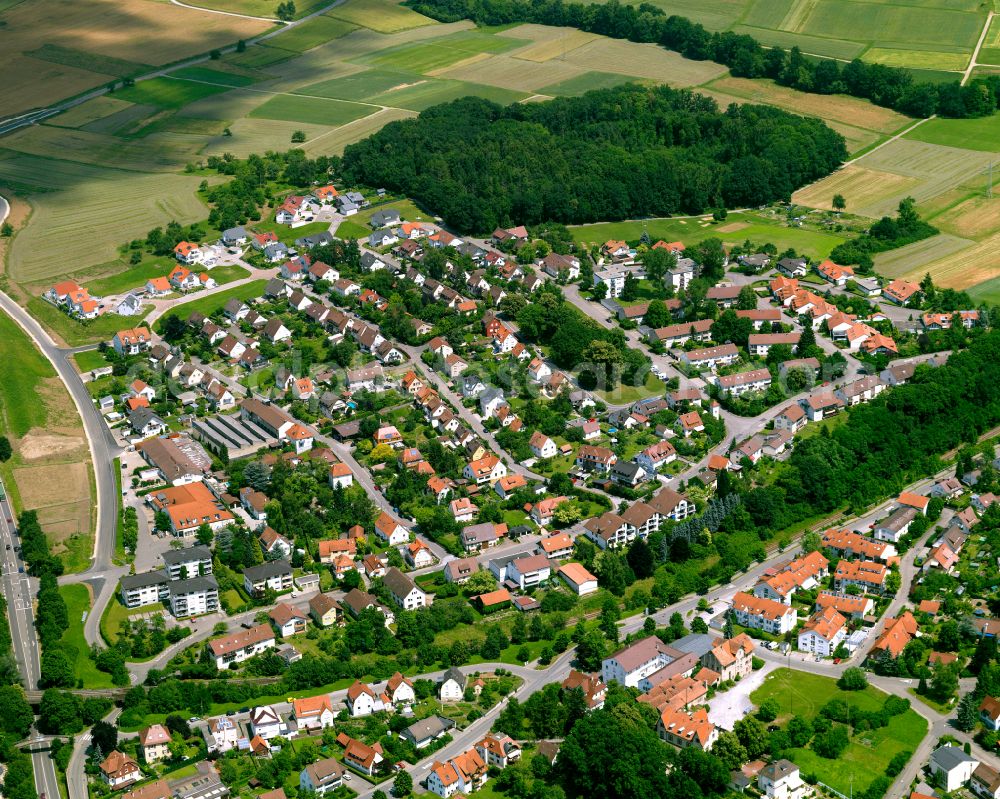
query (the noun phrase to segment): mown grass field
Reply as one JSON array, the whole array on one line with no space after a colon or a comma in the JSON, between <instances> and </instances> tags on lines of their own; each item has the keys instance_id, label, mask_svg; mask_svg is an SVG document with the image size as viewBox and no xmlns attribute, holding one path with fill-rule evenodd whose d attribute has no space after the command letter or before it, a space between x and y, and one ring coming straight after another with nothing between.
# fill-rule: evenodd
<instances>
[{"instance_id":1,"label":"mown grass field","mask_svg":"<svg viewBox=\"0 0 1000 799\"><path fill-rule=\"evenodd\" d=\"M4 313L0 313L0 363L18 366L5 370L4 380L0 382L0 432L9 437L14 449L13 458L0 465L0 471L10 492L15 511L38 509L40 521L55 551L65 557L67 569L74 572L85 569L93 542L91 467L80 418L66 389L49 362L14 321Z\"/></svg>"},{"instance_id":2,"label":"mown grass field","mask_svg":"<svg viewBox=\"0 0 1000 799\"><path fill-rule=\"evenodd\" d=\"M67 652L75 653L75 658L70 658L74 665L74 672L78 679L83 680L83 688L112 688L113 684L109 674L99 671L88 655L90 648L85 639L83 627L85 615L90 613L91 606L90 591L84 583L60 586L59 591L67 605L69 627L63 634L61 643Z\"/></svg>"},{"instance_id":3,"label":"mown grass field","mask_svg":"<svg viewBox=\"0 0 1000 799\"><path fill-rule=\"evenodd\" d=\"M14 281L45 285L57 278L115 259L119 244L144 235L153 227L175 220L185 225L205 218L207 211L196 192L201 179L191 176L141 173L0 151L0 184L22 188L29 197L33 210L30 222L13 240L6 272Z\"/></svg>"},{"instance_id":4,"label":"mown grass field","mask_svg":"<svg viewBox=\"0 0 1000 799\"><path fill-rule=\"evenodd\" d=\"M772 243L781 251L790 248L814 258L825 257L833 247L845 240L845 236L802 228L787 227L775 220L769 220L755 214L743 213L730 213L723 224L712 223L711 217L691 219L662 219L636 220L576 226L571 228L574 239L581 244L603 243L611 238L634 242L639 240L645 229L653 240L683 241L687 244L694 244L707 238L716 237L729 244L742 244L747 238L757 244Z\"/></svg>"},{"instance_id":5,"label":"mown grass field","mask_svg":"<svg viewBox=\"0 0 1000 799\"><path fill-rule=\"evenodd\" d=\"M499 54L527 45L528 41L508 38L504 35L493 35L476 31L463 31L430 41L406 44L376 53L362 60L380 67L401 69L424 74L444 69L462 61L485 54Z\"/></svg>"},{"instance_id":6,"label":"mown grass field","mask_svg":"<svg viewBox=\"0 0 1000 799\"><path fill-rule=\"evenodd\" d=\"M876 777L882 775L891 758L901 752L913 752L927 733L927 722L912 709L893 718L885 728L856 733L840 758L836 760L823 759L809 748L792 750L790 757L804 774L810 774L847 796L852 788L863 792ZM881 707L888 695L870 686L859 692L840 691L833 679L791 669L778 669L767 676L762 686L751 694L751 700L758 706L767 699L776 699L781 710L777 722L783 724L793 715L799 715L809 720L815 719L824 704L836 697L864 710L873 711Z\"/></svg>"},{"instance_id":7,"label":"mown grass field","mask_svg":"<svg viewBox=\"0 0 1000 799\"><path fill-rule=\"evenodd\" d=\"M140 104L151 105L163 108L178 108L206 97L226 91L227 87L204 82L204 77L194 80L170 77L160 77L140 82L117 92L118 99Z\"/></svg>"}]
</instances>

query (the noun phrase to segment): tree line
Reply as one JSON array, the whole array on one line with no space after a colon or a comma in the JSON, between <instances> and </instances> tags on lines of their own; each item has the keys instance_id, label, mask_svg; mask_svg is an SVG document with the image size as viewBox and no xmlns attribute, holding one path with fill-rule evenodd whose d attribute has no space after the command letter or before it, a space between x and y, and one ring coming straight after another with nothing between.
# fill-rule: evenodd
<instances>
[{"instance_id":1,"label":"tree line","mask_svg":"<svg viewBox=\"0 0 1000 799\"><path fill-rule=\"evenodd\" d=\"M769 78L784 86L819 94L849 94L915 117L943 116L955 118L980 117L996 112L1000 95L1000 75L976 78L963 87L958 80L943 83L917 82L908 69L867 63L857 58L842 66L837 60L805 56L796 46L787 51L780 47L766 48L751 36L732 32L710 32L702 25L646 3L636 6L614 0L601 4L567 3L562 0L412 0L407 4L423 14L447 23L467 18L483 25L530 23L573 27L600 35L642 43L655 43L693 60L711 60L727 66L735 77Z\"/></svg>"},{"instance_id":2,"label":"tree line","mask_svg":"<svg viewBox=\"0 0 1000 799\"><path fill-rule=\"evenodd\" d=\"M653 215L694 214L726 206L739 207L787 199L796 188L827 175L847 157L843 138L820 121L766 106L732 106L721 113L713 99L684 90L628 85L540 103L514 104L506 108L479 98L468 97L427 109L416 119L394 122L345 151L341 171L346 182L389 187L436 211L455 230L487 233L499 226L553 222L571 224Z\"/></svg>"}]
</instances>

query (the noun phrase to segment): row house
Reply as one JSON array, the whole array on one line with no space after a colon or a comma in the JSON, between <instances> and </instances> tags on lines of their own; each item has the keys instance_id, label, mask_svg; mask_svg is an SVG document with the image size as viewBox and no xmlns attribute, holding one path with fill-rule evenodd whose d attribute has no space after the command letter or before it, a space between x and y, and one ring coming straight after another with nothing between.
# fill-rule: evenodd
<instances>
[{"instance_id":1,"label":"row house","mask_svg":"<svg viewBox=\"0 0 1000 799\"><path fill-rule=\"evenodd\" d=\"M713 371L719 367L735 363L739 358L739 353L736 345L730 343L713 347L683 352L680 357L681 362L690 369L707 369Z\"/></svg>"},{"instance_id":2,"label":"row house","mask_svg":"<svg viewBox=\"0 0 1000 799\"><path fill-rule=\"evenodd\" d=\"M798 621L795 609L781 602L760 597L744 592L739 592L734 595L730 612L736 622L742 626L760 630L775 635L781 635L793 629Z\"/></svg>"},{"instance_id":3,"label":"row house","mask_svg":"<svg viewBox=\"0 0 1000 799\"><path fill-rule=\"evenodd\" d=\"M771 386L772 378L770 371L765 368L729 375L716 377L715 382L720 391L724 394L736 396L755 391L764 391Z\"/></svg>"},{"instance_id":4,"label":"row house","mask_svg":"<svg viewBox=\"0 0 1000 799\"><path fill-rule=\"evenodd\" d=\"M794 347L798 345L801 333L795 332L788 333L762 333L750 334L748 338L748 350L751 355L766 359L772 346L782 346Z\"/></svg>"},{"instance_id":5,"label":"row house","mask_svg":"<svg viewBox=\"0 0 1000 799\"><path fill-rule=\"evenodd\" d=\"M849 587L854 586L862 590L879 593L883 591L888 571L887 567L883 564L872 561L853 561L843 560L838 563L834 578L837 591L845 592Z\"/></svg>"}]
</instances>

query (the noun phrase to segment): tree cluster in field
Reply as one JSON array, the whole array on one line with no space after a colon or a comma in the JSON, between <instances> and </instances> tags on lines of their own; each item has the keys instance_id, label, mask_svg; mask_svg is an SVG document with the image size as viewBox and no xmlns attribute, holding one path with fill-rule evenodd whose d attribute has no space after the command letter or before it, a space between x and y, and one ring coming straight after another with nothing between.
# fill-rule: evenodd
<instances>
[{"instance_id":1,"label":"tree cluster in field","mask_svg":"<svg viewBox=\"0 0 1000 799\"><path fill-rule=\"evenodd\" d=\"M412 0L408 4L425 15L448 23L468 18L482 25L529 23L573 27L593 33L641 43L657 43L692 60L711 60L728 66L735 77L769 78L781 85L816 94L848 94L917 117L941 116L958 118L987 116L997 109L1000 92L1000 75L977 77L963 87L958 80L940 83L915 82L911 70L854 60L842 66L837 60L804 55L797 46L786 52L782 47L765 47L749 35L732 32L710 32L700 24L647 3L636 6L614 0L601 4L566 3L561 0Z\"/></svg>"},{"instance_id":2,"label":"tree cluster in field","mask_svg":"<svg viewBox=\"0 0 1000 799\"><path fill-rule=\"evenodd\" d=\"M870 268L872 256L878 253L899 248L938 234L938 229L921 219L915 208L915 201L909 196L899 203L896 218L884 216L872 225L867 233L839 244L830 252L830 259L836 263L845 265L864 264Z\"/></svg>"},{"instance_id":3,"label":"tree cluster in field","mask_svg":"<svg viewBox=\"0 0 1000 799\"><path fill-rule=\"evenodd\" d=\"M741 105L720 112L714 100L685 90L629 85L541 103L514 104L506 108L482 99L469 97L426 110L417 119L395 122L344 151L343 174L348 181L390 187L432 209L457 231L488 233L498 226L546 222L577 223L706 211L723 206L740 207L787 199L795 189L830 173L847 157L843 138L817 119L801 117L769 106Z\"/></svg>"}]
</instances>

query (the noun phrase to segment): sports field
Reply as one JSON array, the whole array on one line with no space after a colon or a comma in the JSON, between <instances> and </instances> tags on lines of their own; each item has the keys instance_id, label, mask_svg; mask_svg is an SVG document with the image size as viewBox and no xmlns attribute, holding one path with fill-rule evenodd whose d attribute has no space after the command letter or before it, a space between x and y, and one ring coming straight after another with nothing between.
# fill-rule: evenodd
<instances>
[{"instance_id":1,"label":"sports field","mask_svg":"<svg viewBox=\"0 0 1000 799\"><path fill-rule=\"evenodd\" d=\"M927 733L927 721L911 709L892 718L887 726L877 730L854 732L846 749L837 760L821 758L810 748L793 749L789 756L803 772L814 775L817 779L846 796L851 790L863 792L874 779L882 774L891 759L900 752L913 752ZM870 686L859 692L840 691L833 679L805 672L781 668L767 675L762 686L751 694L751 700L758 706L767 699L777 700L780 711L775 723L783 725L795 714L811 721L817 717L822 706L832 699L840 699L865 711L878 711L888 695Z\"/></svg>"}]
</instances>

